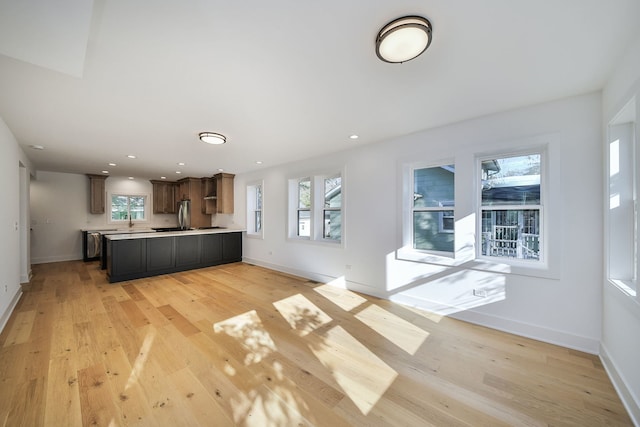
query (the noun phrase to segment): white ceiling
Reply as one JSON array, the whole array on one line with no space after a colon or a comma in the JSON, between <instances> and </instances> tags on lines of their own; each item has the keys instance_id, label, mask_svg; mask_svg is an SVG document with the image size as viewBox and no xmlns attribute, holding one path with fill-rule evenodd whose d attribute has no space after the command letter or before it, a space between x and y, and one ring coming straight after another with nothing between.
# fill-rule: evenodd
<instances>
[{"instance_id":1,"label":"white ceiling","mask_svg":"<svg viewBox=\"0 0 640 427\"><path fill-rule=\"evenodd\" d=\"M182 176L209 176L221 168L234 174L338 151L482 115L601 89L630 42L639 35L640 0L549 0L527 1L499 0L405 0L247 1L191 0L58 0L52 8L47 0L0 0L0 114L39 170L97 174L107 168L112 175L177 179L176 170L183 170ZM374 40L381 26L403 15L423 15L433 23L433 42L425 54L405 64L385 64L374 55ZM210 146L197 141L199 131L223 132L229 139L224 146ZM45 150L30 150L29 145L43 145ZM353 132L361 136L357 141L348 139ZM126 159L127 154L137 154L137 160Z\"/></svg>"}]
</instances>

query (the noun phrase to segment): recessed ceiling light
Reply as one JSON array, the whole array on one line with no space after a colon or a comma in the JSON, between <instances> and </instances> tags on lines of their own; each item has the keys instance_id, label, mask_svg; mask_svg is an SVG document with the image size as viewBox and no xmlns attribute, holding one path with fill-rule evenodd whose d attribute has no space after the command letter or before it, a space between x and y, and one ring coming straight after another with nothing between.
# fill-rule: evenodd
<instances>
[{"instance_id":1,"label":"recessed ceiling light","mask_svg":"<svg viewBox=\"0 0 640 427\"><path fill-rule=\"evenodd\" d=\"M102 173L105 174L109 174L109 171L107 170L103 170Z\"/></svg>"},{"instance_id":2,"label":"recessed ceiling light","mask_svg":"<svg viewBox=\"0 0 640 427\"><path fill-rule=\"evenodd\" d=\"M224 144L226 141L226 137L223 135L218 133L210 132L203 132L199 133L199 139L204 142L209 144L218 145Z\"/></svg>"},{"instance_id":3,"label":"recessed ceiling light","mask_svg":"<svg viewBox=\"0 0 640 427\"><path fill-rule=\"evenodd\" d=\"M132 176L128 177L129 180L133 180L134 178L135 177L130 177Z\"/></svg>"},{"instance_id":4,"label":"recessed ceiling light","mask_svg":"<svg viewBox=\"0 0 640 427\"><path fill-rule=\"evenodd\" d=\"M115 164L117 163L108 163L108 165L113 167L118 165Z\"/></svg>"},{"instance_id":5,"label":"recessed ceiling light","mask_svg":"<svg viewBox=\"0 0 640 427\"><path fill-rule=\"evenodd\" d=\"M127 158L132 159L136 159L136 156L134 155L127 155Z\"/></svg>"},{"instance_id":6,"label":"recessed ceiling light","mask_svg":"<svg viewBox=\"0 0 640 427\"><path fill-rule=\"evenodd\" d=\"M359 138L360 137L356 134L353 134L349 136L350 139L355 140Z\"/></svg>"},{"instance_id":7,"label":"recessed ceiling light","mask_svg":"<svg viewBox=\"0 0 640 427\"><path fill-rule=\"evenodd\" d=\"M44 150L44 146L40 145L30 145L29 147L35 150Z\"/></svg>"},{"instance_id":8,"label":"recessed ceiling light","mask_svg":"<svg viewBox=\"0 0 640 427\"><path fill-rule=\"evenodd\" d=\"M261 161L256 161L255 163L259 165L263 164L263 162Z\"/></svg>"},{"instance_id":9,"label":"recessed ceiling light","mask_svg":"<svg viewBox=\"0 0 640 427\"><path fill-rule=\"evenodd\" d=\"M184 162L178 162L177 165L182 166L186 165L185 164Z\"/></svg>"},{"instance_id":10,"label":"recessed ceiling light","mask_svg":"<svg viewBox=\"0 0 640 427\"><path fill-rule=\"evenodd\" d=\"M218 167L218 172L223 172L224 170L225 169L219 168Z\"/></svg>"},{"instance_id":11,"label":"recessed ceiling light","mask_svg":"<svg viewBox=\"0 0 640 427\"><path fill-rule=\"evenodd\" d=\"M181 174L181 171L177 171L174 173L178 174Z\"/></svg>"},{"instance_id":12,"label":"recessed ceiling light","mask_svg":"<svg viewBox=\"0 0 640 427\"><path fill-rule=\"evenodd\" d=\"M159 178L163 180L167 178L165 176L161 176L161 177Z\"/></svg>"}]
</instances>

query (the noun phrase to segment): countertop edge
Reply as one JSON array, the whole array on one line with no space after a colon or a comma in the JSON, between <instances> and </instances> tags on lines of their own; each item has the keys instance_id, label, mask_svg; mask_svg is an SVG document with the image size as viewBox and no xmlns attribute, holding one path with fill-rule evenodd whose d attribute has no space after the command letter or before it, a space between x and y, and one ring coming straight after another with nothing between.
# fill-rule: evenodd
<instances>
[{"instance_id":1,"label":"countertop edge","mask_svg":"<svg viewBox=\"0 0 640 427\"><path fill-rule=\"evenodd\" d=\"M105 239L114 241L117 240L129 240L134 239L157 238L170 237L195 235L216 234L238 232L243 232L247 229L237 228L226 228L222 229L201 229L170 232L151 232L137 233L115 234L104 234Z\"/></svg>"}]
</instances>

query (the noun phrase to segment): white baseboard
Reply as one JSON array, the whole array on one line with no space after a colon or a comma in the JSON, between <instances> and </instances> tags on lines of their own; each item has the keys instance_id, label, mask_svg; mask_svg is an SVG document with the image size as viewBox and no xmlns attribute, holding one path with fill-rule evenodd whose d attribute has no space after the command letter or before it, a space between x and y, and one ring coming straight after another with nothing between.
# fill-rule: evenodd
<instances>
[{"instance_id":1,"label":"white baseboard","mask_svg":"<svg viewBox=\"0 0 640 427\"><path fill-rule=\"evenodd\" d=\"M281 272L301 277L321 283L329 283L333 282L336 286L384 299L388 299L388 295L386 293L382 293L377 289L357 282L340 280L336 277L330 276L324 274L289 268L284 266L246 257L243 257L243 262L259 266Z\"/></svg>"},{"instance_id":2,"label":"white baseboard","mask_svg":"<svg viewBox=\"0 0 640 427\"><path fill-rule=\"evenodd\" d=\"M624 377L620 375L620 372L617 368L614 361L610 357L605 345L600 345L600 350L599 355L604 367L616 390L620 398L628 412L635 426L640 426L640 398L634 395L633 391L628 387Z\"/></svg>"},{"instance_id":3,"label":"white baseboard","mask_svg":"<svg viewBox=\"0 0 640 427\"><path fill-rule=\"evenodd\" d=\"M469 310L461 312L457 308L451 307L435 302L399 294L391 295L371 287L353 281L345 281L337 285L354 291L393 301L402 304L445 315L465 321L509 333L593 354L598 354L600 344L599 340L567 333L542 327ZM336 278L321 274L298 270L245 257L244 262L261 266L267 268L325 283L333 282Z\"/></svg>"},{"instance_id":4,"label":"white baseboard","mask_svg":"<svg viewBox=\"0 0 640 427\"><path fill-rule=\"evenodd\" d=\"M18 287L17 291L14 295L8 307L5 312L0 315L0 332L2 332L8 321L19 300L22 294L21 287Z\"/></svg>"},{"instance_id":5,"label":"white baseboard","mask_svg":"<svg viewBox=\"0 0 640 427\"><path fill-rule=\"evenodd\" d=\"M472 323L521 336L556 345L592 354L597 355L599 351L600 341L597 339L590 338L526 323L500 317L472 311L466 311L452 314L451 317Z\"/></svg>"},{"instance_id":6,"label":"white baseboard","mask_svg":"<svg viewBox=\"0 0 640 427\"><path fill-rule=\"evenodd\" d=\"M82 260L82 256L78 257L78 255L69 254L67 255L62 255L43 257L36 257L31 259L31 264L39 264L57 262L69 261Z\"/></svg>"}]
</instances>

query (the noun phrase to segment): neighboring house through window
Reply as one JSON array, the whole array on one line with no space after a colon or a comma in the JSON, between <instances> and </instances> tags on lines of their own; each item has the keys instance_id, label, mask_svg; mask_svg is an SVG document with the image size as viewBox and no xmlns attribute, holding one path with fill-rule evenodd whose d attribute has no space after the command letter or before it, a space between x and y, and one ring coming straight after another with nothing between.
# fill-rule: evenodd
<instances>
[{"instance_id":1,"label":"neighboring house through window","mask_svg":"<svg viewBox=\"0 0 640 427\"><path fill-rule=\"evenodd\" d=\"M454 199L455 179L455 168L453 164L421 168L414 168L412 173L413 185L413 199L411 203L412 231L412 243L413 249L451 254L454 252L455 225L454 215L455 207Z\"/></svg>"},{"instance_id":2,"label":"neighboring house through window","mask_svg":"<svg viewBox=\"0 0 640 427\"><path fill-rule=\"evenodd\" d=\"M512 258L522 260L540 260L542 256L543 241L542 224L542 156L540 152L525 155L496 157L480 159L480 174L481 182L480 191L481 229L479 245L481 255L491 257Z\"/></svg>"}]
</instances>

